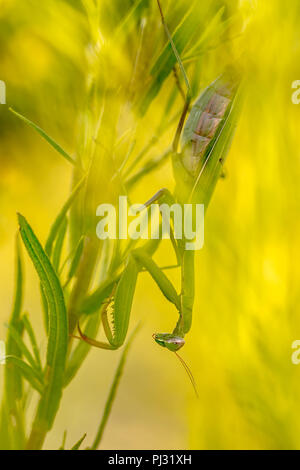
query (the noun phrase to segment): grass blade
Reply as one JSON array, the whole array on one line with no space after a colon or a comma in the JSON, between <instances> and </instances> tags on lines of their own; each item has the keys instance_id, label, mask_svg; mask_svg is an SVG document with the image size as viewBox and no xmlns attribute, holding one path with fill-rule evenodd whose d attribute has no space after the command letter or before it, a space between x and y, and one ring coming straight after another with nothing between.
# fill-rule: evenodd
<instances>
[{"instance_id":1,"label":"grass blade","mask_svg":"<svg viewBox=\"0 0 300 470\"><path fill-rule=\"evenodd\" d=\"M51 258L53 246L66 216L73 203L83 186L85 182L86 177L83 177L75 187L59 213L51 227L45 246L45 251L49 258ZM41 285L41 294L44 317L44 320L46 332L48 332L49 321L48 306L44 291Z\"/></svg>"},{"instance_id":2,"label":"grass blade","mask_svg":"<svg viewBox=\"0 0 300 470\"><path fill-rule=\"evenodd\" d=\"M42 370L42 366L40 357L39 350L34 332L27 314L23 314L22 321L24 325L26 331L31 342L32 348L38 367Z\"/></svg>"},{"instance_id":3,"label":"grass blade","mask_svg":"<svg viewBox=\"0 0 300 470\"><path fill-rule=\"evenodd\" d=\"M18 404L22 397L22 376L19 369L13 364L5 367L5 381L2 413L1 426L1 442L3 438L3 444L7 450L10 446L10 435L12 438L14 448L22 448L24 442L25 436L23 425L23 421ZM9 322L21 335L23 327L20 318L23 300L23 266L20 243L18 237L16 240L16 274L14 302L11 317ZM21 353L10 331L8 329L6 345L6 351L7 355L12 355L16 357L21 357Z\"/></svg>"},{"instance_id":4,"label":"grass blade","mask_svg":"<svg viewBox=\"0 0 300 470\"><path fill-rule=\"evenodd\" d=\"M65 288L69 283L75 274L81 258L83 251L84 245L84 241L85 241L84 237L81 237L75 251L74 256L72 260L68 275L67 274L67 279L64 285Z\"/></svg>"},{"instance_id":5,"label":"grass blade","mask_svg":"<svg viewBox=\"0 0 300 470\"><path fill-rule=\"evenodd\" d=\"M78 450L80 447L82 443L86 437L87 434L85 433L78 441L71 449L72 450Z\"/></svg>"},{"instance_id":6,"label":"grass blade","mask_svg":"<svg viewBox=\"0 0 300 470\"><path fill-rule=\"evenodd\" d=\"M16 244L16 288L13 309L9 324L12 325L20 334L22 331L22 324L20 318L23 300L23 265L19 240L17 237ZM6 370L6 387L7 397L10 402L11 399L13 405L14 400L21 398L22 394L21 380L18 374L14 374L14 368ZM6 346L6 351L8 355L21 356L20 351L10 331L8 331Z\"/></svg>"},{"instance_id":7,"label":"grass blade","mask_svg":"<svg viewBox=\"0 0 300 470\"><path fill-rule=\"evenodd\" d=\"M46 242L45 247L46 254L50 257L52 253L53 245L61 226L63 223L67 213L84 184L86 178L84 176L79 182L72 192L59 213L51 227L49 235Z\"/></svg>"},{"instance_id":8,"label":"grass blade","mask_svg":"<svg viewBox=\"0 0 300 470\"><path fill-rule=\"evenodd\" d=\"M57 143L48 135L47 135L45 131L28 119L16 111L12 108L9 108L9 112L10 111L20 119L31 127L43 137L50 145L68 161L74 165L76 165L76 163L70 155Z\"/></svg>"},{"instance_id":9,"label":"grass blade","mask_svg":"<svg viewBox=\"0 0 300 470\"><path fill-rule=\"evenodd\" d=\"M130 337L126 345L123 350L117 369L115 373L114 377L109 393L104 410L100 424L94 441L91 447L92 450L96 450L101 442L102 437L108 420L109 418L114 401L123 372L128 352L130 348L134 338L139 330L139 324L133 332Z\"/></svg>"},{"instance_id":10,"label":"grass blade","mask_svg":"<svg viewBox=\"0 0 300 470\"><path fill-rule=\"evenodd\" d=\"M62 444L61 445L58 450L65 450L65 446L67 435L67 430L65 430L63 434Z\"/></svg>"},{"instance_id":11,"label":"grass blade","mask_svg":"<svg viewBox=\"0 0 300 470\"><path fill-rule=\"evenodd\" d=\"M172 71L177 61L174 51L168 40L166 45L152 67L151 71L152 81L141 104L140 109L141 114L144 115L148 109L151 103L155 98L161 89L165 81ZM184 17L178 25L175 31L171 36L177 52L180 56L189 45L197 32L199 31L199 12L202 8L202 4L197 1L191 2L191 4L187 12Z\"/></svg>"},{"instance_id":12,"label":"grass blade","mask_svg":"<svg viewBox=\"0 0 300 470\"><path fill-rule=\"evenodd\" d=\"M136 184L145 176L154 170L157 170L160 166L164 164L169 157L171 153L172 152L168 151L161 156L150 160L141 168L134 174L125 181L125 186L128 191L132 190L135 185Z\"/></svg>"},{"instance_id":13,"label":"grass blade","mask_svg":"<svg viewBox=\"0 0 300 470\"><path fill-rule=\"evenodd\" d=\"M21 359L17 357L11 356L7 356L7 360L8 364L10 362L16 366L19 370L22 375L30 384L33 388L41 394L43 393L43 385L40 379L40 377L35 370Z\"/></svg>"},{"instance_id":14,"label":"grass blade","mask_svg":"<svg viewBox=\"0 0 300 470\"><path fill-rule=\"evenodd\" d=\"M47 384L38 406L38 411L36 416L28 443L28 448L39 449L42 445L47 432L52 426L54 418L58 409L62 393L65 366L68 341L68 324L65 303L62 289L57 276L45 252L25 218L19 214L19 222L21 235L25 246L37 272L46 297L49 309L49 333L47 351Z\"/></svg>"},{"instance_id":15,"label":"grass blade","mask_svg":"<svg viewBox=\"0 0 300 470\"><path fill-rule=\"evenodd\" d=\"M59 273L59 269L62 251L66 233L68 224L68 219L65 217L58 232L55 245L54 247L53 254L52 263L54 268L57 273Z\"/></svg>"},{"instance_id":16,"label":"grass blade","mask_svg":"<svg viewBox=\"0 0 300 470\"><path fill-rule=\"evenodd\" d=\"M39 375L40 379L41 383L42 382L42 378L41 371L37 365L31 353L28 348L24 342L22 337L21 335L16 328L12 325L6 325L10 330L10 334L11 334L20 351L27 360L31 366L34 371Z\"/></svg>"}]
</instances>

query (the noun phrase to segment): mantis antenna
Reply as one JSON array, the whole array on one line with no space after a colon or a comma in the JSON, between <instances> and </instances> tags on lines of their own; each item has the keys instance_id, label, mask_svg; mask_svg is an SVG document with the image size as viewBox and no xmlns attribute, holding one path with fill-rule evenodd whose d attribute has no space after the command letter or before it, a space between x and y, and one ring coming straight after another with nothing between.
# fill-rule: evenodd
<instances>
[{"instance_id":1,"label":"mantis antenna","mask_svg":"<svg viewBox=\"0 0 300 470\"><path fill-rule=\"evenodd\" d=\"M199 395L197 389L196 383L192 373L190 369L187 364L179 354L175 351L175 354L180 361L184 368L189 378L194 390L196 397L199 398Z\"/></svg>"}]
</instances>

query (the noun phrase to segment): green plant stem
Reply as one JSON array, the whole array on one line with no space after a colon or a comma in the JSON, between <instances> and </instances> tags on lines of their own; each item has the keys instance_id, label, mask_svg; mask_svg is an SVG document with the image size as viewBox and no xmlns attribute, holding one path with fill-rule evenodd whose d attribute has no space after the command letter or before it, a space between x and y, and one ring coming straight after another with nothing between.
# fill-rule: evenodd
<instances>
[{"instance_id":1,"label":"green plant stem","mask_svg":"<svg viewBox=\"0 0 300 470\"><path fill-rule=\"evenodd\" d=\"M106 402L102 418L93 443L90 449L92 450L96 450L101 442L102 437L111 411L123 371L127 355L132 343L132 342L140 327L139 323L132 333L126 345L123 350L117 369L115 373L114 377Z\"/></svg>"},{"instance_id":2,"label":"green plant stem","mask_svg":"<svg viewBox=\"0 0 300 470\"><path fill-rule=\"evenodd\" d=\"M41 450L48 431L47 427L42 425L42 423L40 423L36 420L35 420L28 440L26 446L26 450Z\"/></svg>"}]
</instances>

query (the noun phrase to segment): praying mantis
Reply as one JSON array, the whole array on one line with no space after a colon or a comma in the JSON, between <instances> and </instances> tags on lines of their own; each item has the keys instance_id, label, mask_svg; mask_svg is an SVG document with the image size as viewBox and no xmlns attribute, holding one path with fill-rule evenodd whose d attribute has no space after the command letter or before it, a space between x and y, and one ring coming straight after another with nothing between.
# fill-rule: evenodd
<instances>
[{"instance_id":1,"label":"praying mantis","mask_svg":"<svg viewBox=\"0 0 300 470\"><path fill-rule=\"evenodd\" d=\"M189 80L165 20L160 1L157 0L160 16L167 36L184 78L187 90L184 106L172 145L172 157L173 171L176 184L174 194L164 188L154 195L145 205L147 209L155 202L180 203L203 204L206 210L219 177L234 134L240 107L241 87L240 77L233 67L228 67L222 75L205 89L190 110L192 98ZM179 294L168 277L152 258L159 242L152 240L148 241L143 247L132 249L128 254L124 269L113 282L105 286L108 296L102 311L102 324L108 342L97 341L85 335L78 324L79 338L91 345L100 348L114 350L122 346L127 336L134 295L139 273L144 269L149 273L167 300L174 305L179 317L172 333L156 333L152 336L157 344L175 353L185 344L185 337L191 327L195 291L194 252L185 248L185 239L177 240L171 236L172 243L181 273L181 288ZM183 360L178 356L182 362L192 382L193 380L190 372ZM112 323L108 318L108 309L111 309ZM87 307L83 305L82 310L84 314ZM186 122L186 117L189 112L189 116Z\"/></svg>"}]
</instances>

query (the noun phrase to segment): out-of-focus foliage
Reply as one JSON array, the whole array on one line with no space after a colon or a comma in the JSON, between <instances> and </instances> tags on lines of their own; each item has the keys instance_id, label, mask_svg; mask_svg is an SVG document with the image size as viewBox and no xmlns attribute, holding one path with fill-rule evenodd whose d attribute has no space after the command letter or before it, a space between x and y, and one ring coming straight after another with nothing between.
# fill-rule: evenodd
<instances>
[{"instance_id":1,"label":"out-of-focus foliage","mask_svg":"<svg viewBox=\"0 0 300 470\"><path fill-rule=\"evenodd\" d=\"M191 331L183 355L192 368L198 385L200 399L197 403L183 372L171 356L155 346L150 335L155 331L168 331L174 323L174 314L148 276L141 277L133 309L134 322L142 318L144 326L136 341L103 444L108 448L299 448L297 385L300 371L291 361L291 344L300 332L297 310L299 298L299 194L300 159L298 141L299 108L291 103L291 83L298 77L300 7L298 0L290 0L287 4L279 0L177 0L162 1L165 16L190 78L194 97L232 62L241 61L247 72L248 89L238 130L228 158L226 178L219 183L206 218L204 248L196 257L196 300ZM80 158L85 169L89 166L91 152L97 157L108 147L113 148L114 160L106 161L99 190L83 202L87 211L112 197L113 188L101 183L120 167L125 180L148 161L161 155L170 147L183 102L180 90L186 91L178 68L179 88L172 69L175 64L154 0L1 0L0 5L0 79L7 83L7 103L43 128L74 158ZM70 185L70 169L67 163L33 131L9 113L6 106L0 106L0 150L1 180L0 185L1 325L9 319L13 289L13 256L16 210L29 215L40 236L45 239L52 221L66 199ZM107 390L119 353L93 350L79 375L66 391L55 427L45 446L59 448L66 427L71 446L86 430L88 437L97 429ZM144 202L162 187L173 187L171 164L165 160L157 171L148 175L134 188L131 197L134 202ZM26 260L26 305L32 321L40 327L39 343L45 348L39 292L32 268ZM165 241L157 259L160 265L169 264L171 249ZM152 146L147 154L139 154L150 142ZM77 223L83 223L78 213L72 215ZM79 242L74 228L73 246ZM177 273L169 273L173 281L177 280ZM0 339L7 333L1 326ZM93 219L87 226L93 228Z\"/></svg>"}]
</instances>

